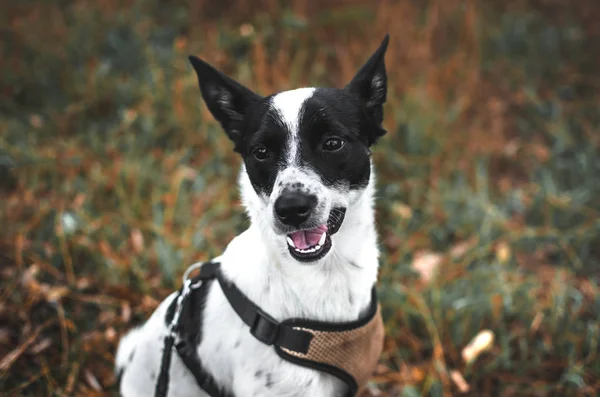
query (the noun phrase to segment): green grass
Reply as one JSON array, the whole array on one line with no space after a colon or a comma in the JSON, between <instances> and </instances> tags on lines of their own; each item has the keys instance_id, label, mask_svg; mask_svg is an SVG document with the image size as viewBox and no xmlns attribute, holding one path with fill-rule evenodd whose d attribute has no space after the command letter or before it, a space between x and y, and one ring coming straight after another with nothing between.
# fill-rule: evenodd
<instances>
[{"instance_id":1,"label":"green grass","mask_svg":"<svg viewBox=\"0 0 600 397\"><path fill-rule=\"evenodd\" d=\"M589 17L595 11L585 2L568 10L556 4L538 8L508 1L501 9L490 5L443 1L382 3L376 7L360 5L308 7L304 2L262 2L255 8L240 0L234 13L225 13L215 4L136 0L117 2L32 2L3 6L0 75L0 316L0 393L8 395L81 395L115 393L112 358L120 334L146 318L178 282L188 264L215 256L248 224L234 188L240 162L224 134L205 108L186 55L196 53L261 93L304 85L343 85L389 30L392 39L387 60L390 90L386 113L387 134L373 152L378 171L377 216L382 252L379 288L386 325L386 347L372 385L390 396L460 395L449 371L458 370L470 386L470 396L594 396L600 389L600 123L597 108L597 44ZM484 328L494 331L494 345L471 365L464 364L460 351ZM422 254L437 254L436 273L425 281L415 266Z\"/></svg>"}]
</instances>

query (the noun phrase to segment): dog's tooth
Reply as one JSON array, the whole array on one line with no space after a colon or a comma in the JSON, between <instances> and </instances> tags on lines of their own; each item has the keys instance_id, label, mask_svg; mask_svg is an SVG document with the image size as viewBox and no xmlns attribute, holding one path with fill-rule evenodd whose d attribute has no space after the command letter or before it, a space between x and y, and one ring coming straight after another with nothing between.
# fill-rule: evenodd
<instances>
[{"instance_id":1,"label":"dog's tooth","mask_svg":"<svg viewBox=\"0 0 600 397\"><path fill-rule=\"evenodd\" d=\"M322 234L320 239L318 243L318 246L322 246L324 244L326 237L326 232L322 232L324 233Z\"/></svg>"},{"instance_id":2,"label":"dog's tooth","mask_svg":"<svg viewBox=\"0 0 600 397\"><path fill-rule=\"evenodd\" d=\"M322 249L323 245L321 244L317 244L317 245L305 249L301 249L297 248L294 246L292 246L297 253L302 254L309 254L314 253ZM288 242L290 242L289 239Z\"/></svg>"},{"instance_id":3,"label":"dog's tooth","mask_svg":"<svg viewBox=\"0 0 600 397\"><path fill-rule=\"evenodd\" d=\"M294 248L295 248L295 245L292 239L288 236L287 239L288 246L289 245Z\"/></svg>"}]
</instances>

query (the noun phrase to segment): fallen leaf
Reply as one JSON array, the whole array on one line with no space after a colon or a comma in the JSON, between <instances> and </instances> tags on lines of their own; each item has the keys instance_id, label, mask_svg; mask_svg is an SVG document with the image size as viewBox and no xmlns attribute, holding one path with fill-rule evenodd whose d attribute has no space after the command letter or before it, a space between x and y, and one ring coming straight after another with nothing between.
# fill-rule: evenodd
<instances>
[{"instance_id":1,"label":"fallen leaf","mask_svg":"<svg viewBox=\"0 0 600 397\"><path fill-rule=\"evenodd\" d=\"M187 166L183 165L179 165L176 170L175 173L175 178L176 178L180 180L188 180L193 181L198 175L198 171L192 167Z\"/></svg>"},{"instance_id":2,"label":"fallen leaf","mask_svg":"<svg viewBox=\"0 0 600 397\"><path fill-rule=\"evenodd\" d=\"M248 37L254 34L254 28L251 24L247 23L245 23L240 26L239 30L242 37Z\"/></svg>"},{"instance_id":3,"label":"fallen leaf","mask_svg":"<svg viewBox=\"0 0 600 397\"><path fill-rule=\"evenodd\" d=\"M32 347L29 351L34 354L39 354L48 348L52 343L52 339L47 337L43 339Z\"/></svg>"},{"instance_id":4,"label":"fallen leaf","mask_svg":"<svg viewBox=\"0 0 600 397\"><path fill-rule=\"evenodd\" d=\"M503 308L504 304L503 296L499 293L496 293L492 295L490 299L492 312L494 318L499 319L502 313Z\"/></svg>"},{"instance_id":5,"label":"fallen leaf","mask_svg":"<svg viewBox=\"0 0 600 397\"><path fill-rule=\"evenodd\" d=\"M482 352L489 350L493 346L494 340L494 333L490 330L483 330L478 333L462 351L461 354L464 361L468 364L472 363Z\"/></svg>"},{"instance_id":6,"label":"fallen leaf","mask_svg":"<svg viewBox=\"0 0 600 397\"><path fill-rule=\"evenodd\" d=\"M419 383L424 380L427 374L426 373L422 368L418 367L412 367L410 373L410 377L411 381L418 383Z\"/></svg>"},{"instance_id":7,"label":"fallen leaf","mask_svg":"<svg viewBox=\"0 0 600 397\"><path fill-rule=\"evenodd\" d=\"M412 217L412 209L408 206L400 202L398 202L393 204L392 209L395 214L402 218L407 219Z\"/></svg>"},{"instance_id":8,"label":"fallen leaf","mask_svg":"<svg viewBox=\"0 0 600 397\"><path fill-rule=\"evenodd\" d=\"M39 129L43 126L43 120L40 115L34 114L30 116L29 120L31 125L36 128Z\"/></svg>"},{"instance_id":9,"label":"fallen leaf","mask_svg":"<svg viewBox=\"0 0 600 397\"><path fill-rule=\"evenodd\" d=\"M540 312L538 312L532 321L530 328L530 332L531 334L535 334L539 328L541 324L544 317L544 314Z\"/></svg>"},{"instance_id":10,"label":"fallen leaf","mask_svg":"<svg viewBox=\"0 0 600 397\"><path fill-rule=\"evenodd\" d=\"M550 157L551 153L547 146L539 144L535 144L530 148L530 152L534 154L538 159L539 161L543 162L547 161Z\"/></svg>"},{"instance_id":11,"label":"fallen leaf","mask_svg":"<svg viewBox=\"0 0 600 397\"><path fill-rule=\"evenodd\" d=\"M517 139L513 139L505 145L504 150L504 154L508 157L514 158L518 152L522 147L522 143L518 140Z\"/></svg>"},{"instance_id":12,"label":"fallen leaf","mask_svg":"<svg viewBox=\"0 0 600 397\"><path fill-rule=\"evenodd\" d=\"M138 117L138 112L134 109L127 109L123 114L123 120L125 125L131 125Z\"/></svg>"},{"instance_id":13,"label":"fallen leaf","mask_svg":"<svg viewBox=\"0 0 600 397\"><path fill-rule=\"evenodd\" d=\"M451 257L454 259L456 259L463 256L469 249L476 245L476 240L472 239L464 241L463 241L456 244L451 248L449 252Z\"/></svg>"},{"instance_id":14,"label":"fallen leaf","mask_svg":"<svg viewBox=\"0 0 600 397\"><path fill-rule=\"evenodd\" d=\"M158 306L159 302L159 301L145 294L141 301L142 305L141 305L144 310L153 310Z\"/></svg>"},{"instance_id":15,"label":"fallen leaf","mask_svg":"<svg viewBox=\"0 0 600 397\"><path fill-rule=\"evenodd\" d=\"M508 244L504 242L502 242L497 245L495 250L496 256L500 263L505 263L509 260L511 253L511 252L510 248Z\"/></svg>"},{"instance_id":16,"label":"fallen leaf","mask_svg":"<svg viewBox=\"0 0 600 397\"><path fill-rule=\"evenodd\" d=\"M78 279L76 283L76 288L79 290L84 290L90 287L91 283L91 282L88 278L84 277L82 277Z\"/></svg>"},{"instance_id":17,"label":"fallen leaf","mask_svg":"<svg viewBox=\"0 0 600 397\"><path fill-rule=\"evenodd\" d=\"M142 232L138 229L137 228L132 230L131 235L131 240L133 248L136 253L141 253L144 249L144 240Z\"/></svg>"},{"instance_id":18,"label":"fallen leaf","mask_svg":"<svg viewBox=\"0 0 600 397\"><path fill-rule=\"evenodd\" d=\"M181 51L185 49L187 45L187 39L184 37L179 37L175 39L174 45L177 50Z\"/></svg>"},{"instance_id":19,"label":"fallen leaf","mask_svg":"<svg viewBox=\"0 0 600 397\"><path fill-rule=\"evenodd\" d=\"M123 302L121 306L121 320L125 323L129 323L131 316L131 308L129 303L127 302Z\"/></svg>"},{"instance_id":20,"label":"fallen leaf","mask_svg":"<svg viewBox=\"0 0 600 397\"><path fill-rule=\"evenodd\" d=\"M459 390L460 393L465 393L469 392L470 388L470 387L460 372L456 370L452 370L451 372L450 370L450 377Z\"/></svg>"},{"instance_id":21,"label":"fallen leaf","mask_svg":"<svg viewBox=\"0 0 600 397\"><path fill-rule=\"evenodd\" d=\"M78 193L75 197L73 201L73 207L76 209L78 209L82 207L85 202L86 198L86 195L83 193Z\"/></svg>"},{"instance_id":22,"label":"fallen leaf","mask_svg":"<svg viewBox=\"0 0 600 397\"><path fill-rule=\"evenodd\" d=\"M92 387L93 390L98 391L102 391L102 387L98 380L97 379L89 370L85 370L84 373L84 377L89 386Z\"/></svg>"},{"instance_id":23,"label":"fallen leaf","mask_svg":"<svg viewBox=\"0 0 600 397\"><path fill-rule=\"evenodd\" d=\"M421 279L427 283L432 279L435 274L437 269L441 263L443 258L441 254L430 252L424 253L417 253L414 258L412 265L412 268L419 273Z\"/></svg>"},{"instance_id":24,"label":"fallen leaf","mask_svg":"<svg viewBox=\"0 0 600 397\"><path fill-rule=\"evenodd\" d=\"M106 340L110 342L114 342L116 339L117 338L117 334L114 328L112 327L108 327L105 332L105 336Z\"/></svg>"},{"instance_id":25,"label":"fallen leaf","mask_svg":"<svg viewBox=\"0 0 600 397\"><path fill-rule=\"evenodd\" d=\"M50 288L46 294L46 298L48 302L52 303L56 303L58 302L69 293L69 289L68 288L63 286L58 286L60 287L54 287Z\"/></svg>"},{"instance_id":26,"label":"fallen leaf","mask_svg":"<svg viewBox=\"0 0 600 397\"><path fill-rule=\"evenodd\" d=\"M36 277L40 270L39 266L37 264L33 264L27 268L23 274L21 281L24 286L29 286L32 284L38 284Z\"/></svg>"}]
</instances>

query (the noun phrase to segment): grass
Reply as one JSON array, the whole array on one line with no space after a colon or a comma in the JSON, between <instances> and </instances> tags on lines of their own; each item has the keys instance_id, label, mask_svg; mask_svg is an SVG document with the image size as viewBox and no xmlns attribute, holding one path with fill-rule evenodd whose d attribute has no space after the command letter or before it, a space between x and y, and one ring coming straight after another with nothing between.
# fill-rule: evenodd
<instances>
[{"instance_id":1,"label":"grass","mask_svg":"<svg viewBox=\"0 0 600 397\"><path fill-rule=\"evenodd\" d=\"M382 252L379 288L383 304L387 338L381 365L371 385L384 396L454 395L487 396L594 396L600 389L600 134L597 108L598 14L590 0L567 6L548 1L495 3L451 0L367 2L304 2L246 1L204 2L126 0L102 2L78 1L3 3L0 75L0 345L0 393L7 395L114 395L113 356L120 334L147 317L169 291L179 286L179 277L188 264L215 256L248 224L233 188L240 163L225 136L205 108L186 57L196 53L262 94L303 85L344 85L388 31L392 39L387 57L390 91L385 115L389 133L373 151L379 175L377 215ZM472 338L484 329L495 333L493 347L468 365L460 354ZM453 371L459 371L470 389L462 393Z\"/></svg>"}]
</instances>

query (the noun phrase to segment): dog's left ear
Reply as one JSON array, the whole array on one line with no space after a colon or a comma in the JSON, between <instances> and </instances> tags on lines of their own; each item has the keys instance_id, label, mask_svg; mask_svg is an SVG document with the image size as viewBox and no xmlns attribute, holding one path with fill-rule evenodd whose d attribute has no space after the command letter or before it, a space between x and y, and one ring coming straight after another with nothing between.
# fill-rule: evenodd
<instances>
[{"instance_id":1,"label":"dog's left ear","mask_svg":"<svg viewBox=\"0 0 600 397\"><path fill-rule=\"evenodd\" d=\"M241 131L247 111L254 104L261 100L262 97L224 74L202 60L194 56L189 56L189 59L197 75L200 88L203 97L209 109L213 115L220 123L228 136L234 143L235 147L235 151L239 152L242 139L241 135Z\"/></svg>"},{"instance_id":2,"label":"dog's left ear","mask_svg":"<svg viewBox=\"0 0 600 397\"><path fill-rule=\"evenodd\" d=\"M379 127L377 131L373 131L373 136L369 137L369 145L373 144L377 139L386 133L382 126L383 118L383 104L385 103L387 95L387 76L385 66L384 58L389 42L389 34L385 36L380 46L364 65L360 69L346 88L348 90L359 97L365 105L372 119Z\"/></svg>"}]
</instances>

